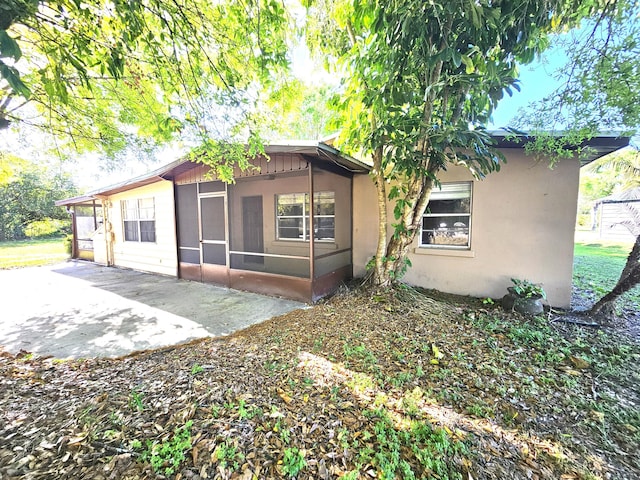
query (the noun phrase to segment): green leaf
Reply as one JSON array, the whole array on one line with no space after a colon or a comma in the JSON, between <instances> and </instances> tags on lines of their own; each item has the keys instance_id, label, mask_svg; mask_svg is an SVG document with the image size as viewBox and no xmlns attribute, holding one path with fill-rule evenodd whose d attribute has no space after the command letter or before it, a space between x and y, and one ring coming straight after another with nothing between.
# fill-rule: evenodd
<instances>
[{"instance_id":1,"label":"green leaf","mask_svg":"<svg viewBox=\"0 0 640 480\"><path fill-rule=\"evenodd\" d=\"M4 78L12 89L16 92L24 97L24 98L29 99L31 95L29 88L24 84L20 78L19 73L14 67L10 67L0 60L0 77Z\"/></svg>"},{"instance_id":2,"label":"green leaf","mask_svg":"<svg viewBox=\"0 0 640 480\"><path fill-rule=\"evenodd\" d=\"M461 62L465 64L467 74L471 74L475 72L475 67L471 58L467 55L461 55L460 60L461 58Z\"/></svg>"},{"instance_id":3,"label":"green leaf","mask_svg":"<svg viewBox=\"0 0 640 480\"><path fill-rule=\"evenodd\" d=\"M452 59L453 63L456 68L460 67L460 66L462 62L462 55L457 51L453 51L452 55Z\"/></svg>"},{"instance_id":4,"label":"green leaf","mask_svg":"<svg viewBox=\"0 0 640 480\"><path fill-rule=\"evenodd\" d=\"M22 54L21 50L18 44L6 31L2 30L0 33L0 57L8 58L12 58L17 61L21 58Z\"/></svg>"}]
</instances>

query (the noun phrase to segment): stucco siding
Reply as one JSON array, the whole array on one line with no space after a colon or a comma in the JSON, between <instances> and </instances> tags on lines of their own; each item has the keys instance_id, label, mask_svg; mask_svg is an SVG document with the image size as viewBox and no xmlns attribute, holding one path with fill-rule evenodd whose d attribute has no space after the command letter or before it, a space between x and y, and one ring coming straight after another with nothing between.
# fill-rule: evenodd
<instances>
[{"instance_id":1,"label":"stucco siding","mask_svg":"<svg viewBox=\"0 0 640 480\"><path fill-rule=\"evenodd\" d=\"M109 197L109 218L114 236L113 253L114 264L118 266L173 276L177 276L177 252L175 222L175 208L173 182L164 180ZM122 202L125 200L153 198L155 210L155 230L156 242L124 241L122 209Z\"/></svg>"},{"instance_id":2,"label":"stucco siding","mask_svg":"<svg viewBox=\"0 0 640 480\"><path fill-rule=\"evenodd\" d=\"M504 295L512 277L520 278L543 284L550 305L568 307L570 303L572 274L574 228L576 215L579 174L579 162L575 160L562 161L553 171L543 162L537 162L517 150L505 150L508 161L500 171L472 184L471 237L469 250L454 250L420 247L417 238L409 255L413 265L404 278L407 283L457 294L497 298ZM354 178L354 275L364 275L366 262L375 254L377 225L376 192L371 179L362 174ZM466 169L452 166L440 176L441 182L473 181L472 177ZM393 205L389 205L388 216L393 219Z\"/></svg>"}]
</instances>

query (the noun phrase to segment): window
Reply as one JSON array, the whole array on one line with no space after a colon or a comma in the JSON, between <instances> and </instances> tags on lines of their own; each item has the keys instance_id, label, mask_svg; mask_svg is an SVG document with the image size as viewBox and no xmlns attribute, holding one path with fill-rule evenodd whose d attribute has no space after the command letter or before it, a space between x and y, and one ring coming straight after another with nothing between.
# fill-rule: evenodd
<instances>
[{"instance_id":1,"label":"window","mask_svg":"<svg viewBox=\"0 0 640 480\"><path fill-rule=\"evenodd\" d=\"M421 246L448 248L468 249L470 245L471 199L471 182L457 183L442 184L440 189L434 188L425 214L422 221Z\"/></svg>"},{"instance_id":2,"label":"window","mask_svg":"<svg viewBox=\"0 0 640 480\"><path fill-rule=\"evenodd\" d=\"M155 227L155 207L153 198L147 198L145 199L126 200L122 202L124 234L124 241L149 242L156 242Z\"/></svg>"},{"instance_id":3,"label":"window","mask_svg":"<svg viewBox=\"0 0 640 480\"><path fill-rule=\"evenodd\" d=\"M294 240L309 241L309 195L306 193L276 194L276 222L277 240ZM322 241L333 241L335 237L335 192L314 192L314 239Z\"/></svg>"}]
</instances>

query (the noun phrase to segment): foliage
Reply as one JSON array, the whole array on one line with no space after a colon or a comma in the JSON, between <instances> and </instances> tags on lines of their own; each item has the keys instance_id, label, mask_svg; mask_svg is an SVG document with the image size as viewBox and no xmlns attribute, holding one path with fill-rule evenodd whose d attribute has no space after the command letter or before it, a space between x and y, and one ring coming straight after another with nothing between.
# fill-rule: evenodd
<instances>
[{"instance_id":1,"label":"foliage","mask_svg":"<svg viewBox=\"0 0 640 480\"><path fill-rule=\"evenodd\" d=\"M4 181L0 181L0 241L19 239L25 238L27 234L26 229L35 222L45 222L54 220L68 221L68 216L64 209L55 206L54 202L59 199L73 196L77 193L77 189L68 175L37 165L29 165L26 161L7 155L0 154L0 163L5 171Z\"/></svg>"},{"instance_id":2,"label":"foliage","mask_svg":"<svg viewBox=\"0 0 640 480\"><path fill-rule=\"evenodd\" d=\"M576 243L574 255L574 274L573 278L574 286L577 290L581 304L587 305L592 304L612 289L615 285L625 264L625 260L628 255L629 246L626 244ZM636 287L626 293L618 300L617 305L619 311L640 311L640 289Z\"/></svg>"},{"instance_id":3,"label":"foliage","mask_svg":"<svg viewBox=\"0 0 640 480\"><path fill-rule=\"evenodd\" d=\"M305 468L306 464L305 456L304 452L295 447L285 448L283 461L282 468L284 474L291 478L296 476Z\"/></svg>"},{"instance_id":4,"label":"foliage","mask_svg":"<svg viewBox=\"0 0 640 480\"><path fill-rule=\"evenodd\" d=\"M146 449L141 456L142 461L149 461L155 472L167 475L173 475L185 459L185 453L192 447L191 440L191 430L193 422L188 420L183 426L176 428L172 436L168 440L158 443L147 441Z\"/></svg>"},{"instance_id":5,"label":"foliage","mask_svg":"<svg viewBox=\"0 0 640 480\"><path fill-rule=\"evenodd\" d=\"M596 302L589 313L598 316L607 322L615 313L615 304L618 298L637 286L640 282L640 210L636 205L625 205L626 219L618 223L627 228L632 235L636 236L636 240L629 253L624 267L617 282L612 289ZM592 169L598 172L602 170L612 172L617 176L619 189L623 191L636 188L640 185L640 152L629 148L627 151L605 157L598 162Z\"/></svg>"},{"instance_id":6,"label":"foliage","mask_svg":"<svg viewBox=\"0 0 640 480\"><path fill-rule=\"evenodd\" d=\"M518 126L531 130L538 134L545 133L531 149L539 152L569 154L574 147L603 130L631 134L640 127L640 41L640 3L636 0L618 0L602 4L597 10L598 14L581 23L580 28L556 37L553 45L567 55L567 63L555 73L560 82L560 87L519 116ZM565 133L565 140L558 143L557 132ZM592 2L581 2L585 8Z\"/></svg>"},{"instance_id":7,"label":"foliage","mask_svg":"<svg viewBox=\"0 0 640 480\"><path fill-rule=\"evenodd\" d=\"M518 295L525 298L530 298L535 297L546 298L546 293L540 284L536 284L531 282L527 280L523 280L511 278L512 283L514 284L513 291Z\"/></svg>"},{"instance_id":8,"label":"foliage","mask_svg":"<svg viewBox=\"0 0 640 480\"><path fill-rule=\"evenodd\" d=\"M64 239L56 238L44 238L46 239L13 241L7 242L0 242L0 269L44 265L63 261L68 258L71 252L66 249Z\"/></svg>"},{"instance_id":9,"label":"foliage","mask_svg":"<svg viewBox=\"0 0 640 480\"><path fill-rule=\"evenodd\" d=\"M59 236L70 231L70 220L50 219L45 219L43 220L38 220L30 223L25 227L24 232L27 237L34 238L44 237Z\"/></svg>"},{"instance_id":10,"label":"foliage","mask_svg":"<svg viewBox=\"0 0 640 480\"><path fill-rule=\"evenodd\" d=\"M200 364L196 363L194 363L191 368L190 373L194 376L204 371L204 369Z\"/></svg>"},{"instance_id":11,"label":"foliage","mask_svg":"<svg viewBox=\"0 0 640 480\"><path fill-rule=\"evenodd\" d=\"M182 451L185 457L173 476L286 478L283 465L294 465L304 457L306 464L296 477L497 479L620 478L637 478L640 440L639 351L637 341L604 329L584 328L558 321L556 316L526 319L483 304L479 300L404 289L388 289L384 304L366 293L349 292L226 337L142 352L125 358L55 361L38 356L0 354L0 377L8 394L0 398L1 410L32 421L5 425L0 440L0 473L43 475L63 468L72 477L146 478L153 474L149 456L137 463L136 456L175 442L176 432L191 420L190 441L170 450L156 474L166 476L164 471ZM144 385L145 410L126 408L133 385ZM263 367L270 359L288 367L266 376ZM105 460L87 463L68 462L73 454ZM195 379L188 374L194 364L208 366ZM442 355L438 364L431 363L435 344ZM56 446L62 432L69 438Z\"/></svg>"},{"instance_id":12,"label":"foliage","mask_svg":"<svg viewBox=\"0 0 640 480\"><path fill-rule=\"evenodd\" d=\"M238 470L240 466L240 462L245 458L243 453L238 451L237 446L234 446L230 440L226 440L218 445L215 450L213 455L220 463L221 468L226 469L229 465L233 471Z\"/></svg>"},{"instance_id":13,"label":"foliage","mask_svg":"<svg viewBox=\"0 0 640 480\"><path fill-rule=\"evenodd\" d=\"M591 11L586 7L576 11L572 2L544 1L501 3L467 1L460 3L401 0L383 4L373 1L349 2L337 0L309 1L307 3L315 20L309 27L312 48L338 60L336 70L341 76L343 93L337 104L341 118L343 147L350 153L359 152L371 157L373 165L372 178L378 189L379 239L372 277L375 284L386 285L395 281L404 267L408 249L420 227L432 189L439 187L438 174L450 164L466 166L477 178L499 169L502 156L495 148L488 132L483 128L499 100L517 88L517 64L529 62L548 45L548 35L554 28L571 24ZM386 238L386 200L395 201L393 236ZM329 30L327 43L318 33L320 25Z\"/></svg>"},{"instance_id":14,"label":"foliage","mask_svg":"<svg viewBox=\"0 0 640 480\"><path fill-rule=\"evenodd\" d=\"M287 17L283 5L272 0L260 0L244 4L229 1L213 2L202 0L150 0L143 2L122 2L110 0L92 0L87 2L42 0L38 1L12 1L3 7L3 27L0 31L0 106L0 119L4 128L11 122L35 125L69 141L68 146L80 149L96 149L112 154L137 137L162 142L181 134L229 139L245 126L254 129L264 120L252 118L262 90L269 90L284 74L287 63L286 55ZM28 105L43 114L34 124Z\"/></svg>"}]
</instances>

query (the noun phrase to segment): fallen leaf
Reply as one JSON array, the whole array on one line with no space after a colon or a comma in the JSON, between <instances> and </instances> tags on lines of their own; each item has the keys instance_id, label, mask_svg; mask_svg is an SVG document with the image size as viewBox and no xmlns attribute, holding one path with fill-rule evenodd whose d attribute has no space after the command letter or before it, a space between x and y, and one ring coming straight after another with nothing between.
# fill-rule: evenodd
<instances>
[{"instance_id":1,"label":"fallen leaf","mask_svg":"<svg viewBox=\"0 0 640 480\"><path fill-rule=\"evenodd\" d=\"M570 355L569 358L574 367L578 369L586 369L590 367L590 362L589 362L582 358L577 356Z\"/></svg>"}]
</instances>

